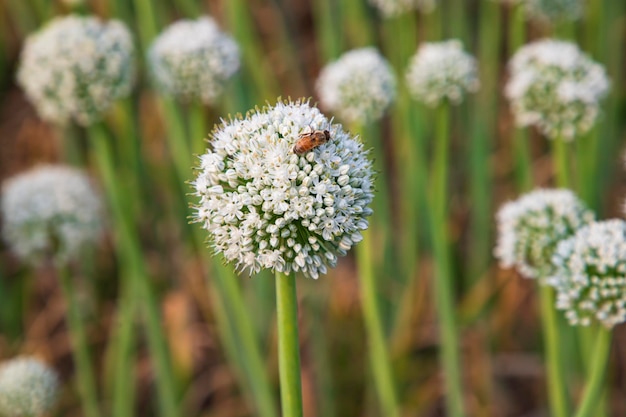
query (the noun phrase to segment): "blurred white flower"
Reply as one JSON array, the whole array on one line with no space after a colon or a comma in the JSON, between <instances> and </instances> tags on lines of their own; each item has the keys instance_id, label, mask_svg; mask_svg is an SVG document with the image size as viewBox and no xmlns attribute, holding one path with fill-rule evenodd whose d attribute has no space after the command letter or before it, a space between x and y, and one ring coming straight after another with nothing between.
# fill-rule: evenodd
<instances>
[{"instance_id":1,"label":"blurred white flower","mask_svg":"<svg viewBox=\"0 0 626 417\"><path fill-rule=\"evenodd\" d=\"M564 311L570 324L587 326L596 321L609 328L626 321L626 223L622 220L611 220L593 223L580 229L574 236L559 243L552 259L554 270L553 276L547 281L557 289L557 308Z\"/></svg>"},{"instance_id":2,"label":"blurred white flower","mask_svg":"<svg viewBox=\"0 0 626 417\"><path fill-rule=\"evenodd\" d=\"M571 21L579 19L582 15L583 11L583 0L499 0L506 3L517 4L523 6L528 18L533 19L538 19L547 22L556 20Z\"/></svg>"},{"instance_id":3,"label":"blurred white flower","mask_svg":"<svg viewBox=\"0 0 626 417\"><path fill-rule=\"evenodd\" d=\"M431 12L436 6L437 0L369 0L369 3L378 9L383 16L388 18L392 17L396 17L405 13L417 10L424 13Z\"/></svg>"},{"instance_id":4,"label":"blurred white flower","mask_svg":"<svg viewBox=\"0 0 626 417\"><path fill-rule=\"evenodd\" d=\"M461 42L457 40L449 40L441 42L421 44L416 53L411 59L406 74L406 81L410 92L415 99L424 103L429 106L434 107L447 100L454 104L460 103L467 92L476 92L479 87L479 83L476 60L469 54L463 51Z\"/></svg>"},{"instance_id":5,"label":"blurred white flower","mask_svg":"<svg viewBox=\"0 0 626 417\"><path fill-rule=\"evenodd\" d=\"M72 16L55 18L40 30L28 37L22 51L17 78L20 85L43 119L56 123L62 124L72 120L83 126L89 125L99 120L115 100L126 96L130 93L134 77L133 46L131 36L124 24L119 21L102 22L94 17Z\"/></svg>"},{"instance_id":6,"label":"blurred white flower","mask_svg":"<svg viewBox=\"0 0 626 417\"><path fill-rule=\"evenodd\" d=\"M595 123L599 114L600 101L608 92L609 82L603 66L594 62L573 43L548 39L529 44L519 49L509 63L510 78L505 88L505 95L509 99L518 126L536 125L548 138L554 139L560 136L565 140L570 140L589 131Z\"/></svg>"},{"instance_id":7,"label":"blurred white flower","mask_svg":"<svg viewBox=\"0 0 626 417\"><path fill-rule=\"evenodd\" d=\"M372 213L369 205L373 197L372 167L362 143L337 124L333 124L317 109L304 102L279 103L274 106L248 114L245 119L225 122L213 133L210 150L200 157L201 162L200 171L193 185L200 200L196 208L195 219L210 232L213 248L240 269L255 273L264 268L287 273L298 270L308 277L316 278L327 271L327 266L335 266L338 256L345 255L352 245L362 240L361 232L368 227L367 217ZM299 156L294 153L293 148L300 135L312 130L328 130L331 137L329 141Z\"/></svg>"},{"instance_id":8,"label":"blurred white flower","mask_svg":"<svg viewBox=\"0 0 626 417\"><path fill-rule=\"evenodd\" d=\"M316 83L316 87L321 106L337 115L346 122L366 123L380 119L396 96L396 83L394 74L389 64L374 47L368 47L346 52L337 60L326 65L321 71Z\"/></svg>"},{"instance_id":9,"label":"blurred white flower","mask_svg":"<svg viewBox=\"0 0 626 417\"><path fill-rule=\"evenodd\" d=\"M0 415L8 417L30 417L40 416L50 411L54 405L58 396L59 380L55 371L35 358L27 357L19 357L0 364Z\"/></svg>"},{"instance_id":10,"label":"blurred white flower","mask_svg":"<svg viewBox=\"0 0 626 417\"><path fill-rule=\"evenodd\" d=\"M573 235L578 229L594 220L594 216L570 190L564 189L538 189L524 195L514 201L504 204L497 213L498 236L494 253L503 267L516 267L521 274L528 278L545 278L551 274L551 259L558 242Z\"/></svg>"},{"instance_id":11,"label":"blurred white flower","mask_svg":"<svg viewBox=\"0 0 626 417\"><path fill-rule=\"evenodd\" d=\"M171 25L156 38L149 50L148 57L151 71L158 86L164 93L176 96L185 100L199 100L205 104L212 104L222 93L226 83L237 71L240 65L239 50L237 44L231 37L220 30L214 20L209 17L202 17L196 20L182 20Z\"/></svg>"},{"instance_id":12,"label":"blurred white flower","mask_svg":"<svg viewBox=\"0 0 626 417\"><path fill-rule=\"evenodd\" d=\"M100 236L103 224L101 199L94 189L88 177L80 171L68 167L58 166L40 166L6 180L2 188L1 208L3 220L3 237L12 249L21 257L34 262L39 262L46 256L52 256L55 260L64 261L76 255L83 245L96 241Z\"/></svg>"}]
</instances>

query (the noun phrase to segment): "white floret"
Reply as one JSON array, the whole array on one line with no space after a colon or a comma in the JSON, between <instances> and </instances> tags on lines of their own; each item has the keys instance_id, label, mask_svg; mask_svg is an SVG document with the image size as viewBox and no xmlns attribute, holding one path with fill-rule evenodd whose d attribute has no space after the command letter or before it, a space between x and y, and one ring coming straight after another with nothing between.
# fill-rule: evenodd
<instances>
[{"instance_id":1,"label":"white floret","mask_svg":"<svg viewBox=\"0 0 626 417\"><path fill-rule=\"evenodd\" d=\"M526 126L535 125L550 139L560 138L570 140L589 131L597 121L600 111L600 101L608 92L609 82L603 66L594 62L586 55L580 51L576 45L568 42L548 39L535 42L520 48L509 62L510 77L505 89L505 94L509 101L518 126Z\"/></svg>"},{"instance_id":2,"label":"white floret","mask_svg":"<svg viewBox=\"0 0 626 417\"><path fill-rule=\"evenodd\" d=\"M554 270L549 282L557 290L557 308L564 311L567 319L573 325L587 326L594 322L598 322L609 328L626 321L626 223L622 220L611 220L594 223L582 228L572 237L560 242L552 258Z\"/></svg>"},{"instance_id":3,"label":"white floret","mask_svg":"<svg viewBox=\"0 0 626 417\"><path fill-rule=\"evenodd\" d=\"M417 52L411 59L405 76L408 88L414 99L422 102L429 106L434 107L447 100L454 104L460 103L463 99L465 94L478 91L479 83L476 60L469 54L463 51L461 42L457 40L449 40L441 42L421 44Z\"/></svg>"},{"instance_id":4,"label":"white floret","mask_svg":"<svg viewBox=\"0 0 626 417\"><path fill-rule=\"evenodd\" d=\"M503 267L514 267L524 276L528 278L540 278L544 279L551 274L552 265L551 259L558 242L573 235L579 228L593 221L594 216L570 190L562 189L539 189L526 194L514 201L504 204L497 213L498 236L494 254Z\"/></svg>"},{"instance_id":5,"label":"white floret","mask_svg":"<svg viewBox=\"0 0 626 417\"><path fill-rule=\"evenodd\" d=\"M235 263L238 269L255 273L264 268L286 273L300 271L308 277L316 278L335 265L338 256L345 255L352 245L361 240L360 232L368 227L367 218L371 213L369 206L373 197L372 168L362 144L337 124L333 124L316 108L305 102L285 103L279 102L275 106L250 114L245 118L225 122L212 134L210 150L200 157L200 172L193 183L199 202L196 207L195 219L210 232L212 245L227 261ZM330 141L300 156L293 153L293 147L300 135L311 130L330 130Z\"/></svg>"},{"instance_id":6,"label":"white floret","mask_svg":"<svg viewBox=\"0 0 626 417\"><path fill-rule=\"evenodd\" d=\"M148 57L150 69L158 87L165 93L175 96L184 100L198 100L206 104L212 104L223 93L226 83L238 70L240 66L240 59L239 48L233 38L220 30L213 18L205 16L195 20L182 20L175 23L170 26L156 38L149 50Z\"/></svg>"},{"instance_id":7,"label":"white floret","mask_svg":"<svg viewBox=\"0 0 626 417\"><path fill-rule=\"evenodd\" d=\"M18 82L43 119L54 123L63 124L72 121L84 126L92 124L99 120L115 101L126 96L130 93L134 79L133 45L130 33L122 22L115 20L104 22L94 17L82 17L75 15L55 18L40 30L27 38L21 54L17 78Z\"/></svg>"},{"instance_id":8,"label":"white floret","mask_svg":"<svg viewBox=\"0 0 626 417\"><path fill-rule=\"evenodd\" d=\"M1 210L3 221L3 238L18 256L32 262L38 262L47 257L62 261L75 257L84 245L94 243L101 235L103 223L101 198L86 175L79 171L68 167L58 166L41 166L7 179L2 188Z\"/></svg>"},{"instance_id":9,"label":"white floret","mask_svg":"<svg viewBox=\"0 0 626 417\"><path fill-rule=\"evenodd\" d=\"M396 97L396 83L394 74L388 62L379 53L374 47L368 47L350 51L344 54L337 60L326 65L321 71L316 83L316 89L322 107L336 114L343 120L347 122L365 123L380 119Z\"/></svg>"},{"instance_id":10,"label":"white floret","mask_svg":"<svg viewBox=\"0 0 626 417\"><path fill-rule=\"evenodd\" d=\"M51 410L57 399L59 387L59 380L55 371L35 358L27 357L19 357L0 364L0 415L8 417L15 417L38 416L46 414Z\"/></svg>"}]
</instances>

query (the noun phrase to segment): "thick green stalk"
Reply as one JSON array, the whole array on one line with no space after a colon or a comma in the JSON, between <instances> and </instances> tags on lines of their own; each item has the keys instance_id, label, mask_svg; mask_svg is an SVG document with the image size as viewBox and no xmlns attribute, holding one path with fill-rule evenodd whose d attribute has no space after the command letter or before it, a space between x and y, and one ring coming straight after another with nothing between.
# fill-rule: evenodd
<instances>
[{"instance_id":1,"label":"thick green stalk","mask_svg":"<svg viewBox=\"0 0 626 417\"><path fill-rule=\"evenodd\" d=\"M212 283L216 291L213 298L215 305L214 312L216 316L221 339L228 359L238 373L239 378L243 381L244 394L248 396L256 411L256 415L263 417L274 417L279 415L274 399L271 385L268 378L251 322L244 309L243 299L237 283L238 278L229 267L225 266L220 262L206 262L208 269L213 268L213 278Z\"/></svg>"},{"instance_id":2,"label":"thick green stalk","mask_svg":"<svg viewBox=\"0 0 626 417\"><path fill-rule=\"evenodd\" d=\"M553 289L546 285L540 285L539 288L541 303L541 315L544 337L545 355L548 369L547 374L548 393L551 412L551 417L565 417L569 416L569 402L567 398L567 392L564 384L563 353L560 342L560 337L557 319Z\"/></svg>"},{"instance_id":3,"label":"thick green stalk","mask_svg":"<svg viewBox=\"0 0 626 417\"><path fill-rule=\"evenodd\" d=\"M472 207L472 220L471 232L473 236L469 259L469 283L475 283L478 278L483 275L492 259L491 248L492 248L491 229L493 221L491 209L492 188L492 181L490 157L494 139L496 124L498 94L499 44L501 37L500 4L492 1L484 1L479 3L480 16L479 21L479 56L481 79L481 88L471 109L481 109L472 113L472 141L470 149L470 162L471 170L470 191Z\"/></svg>"},{"instance_id":4,"label":"thick green stalk","mask_svg":"<svg viewBox=\"0 0 626 417\"><path fill-rule=\"evenodd\" d=\"M445 103L438 108L436 123L436 134L434 146L434 158L431 181L432 189L430 210L431 216L431 229L432 241L436 266L433 286L439 323L441 351L440 359L445 377L447 414L453 417L459 417L464 415L463 396L461 373L462 369L459 354L459 340L455 315L453 278L451 269L447 228L447 210L446 206L448 174L448 155L450 144L450 125L449 104Z\"/></svg>"},{"instance_id":5,"label":"thick green stalk","mask_svg":"<svg viewBox=\"0 0 626 417\"><path fill-rule=\"evenodd\" d=\"M223 3L226 17L229 22L230 29L242 48L243 68L250 68L243 75L250 78L251 83L257 91L257 103L262 103L267 100L274 100L280 90L275 77L272 73L268 61L267 55L262 52L264 48L259 44L260 40L254 30L255 24L250 13L249 4L244 0L230 0Z\"/></svg>"},{"instance_id":6,"label":"thick green stalk","mask_svg":"<svg viewBox=\"0 0 626 417\"><path fill-rule=\"evenodd\" d=\"M240 370L244 380L243 385L252 399L259 415L265 417L271 417L277 415L267 374L263 366L263 362L251 319L248 314L235 274L215 259L205 270L213 270L213 283L223 306L227 309L224 314L216 314L227 355ZM203 109L200 104L194 105L196 109L191 109L190 120L190 135L186 135L182 115L174 102L169 99L163 99L165 117L168 130L167 141L174 158L177 177L181 184L190 179L193 161L191 146L196 143L205 144L201 139L196 138L199 134L203 139L208 132L202 133L205 129ZM204 238L198 225L192 225L193 244L197 252L204 258L203 250L205 246ZM233 347L237 347L238 352L233 351Z\"/></svg>"},{"instance_id":7,"label":"thick green stalk","mask_svg":"<svg viewBox=\"0 0 626 417\"><path fill-rule=\"evenodd\" d=\"M342 51L342 46L343 42L341 26L341 17L339 3L333 0L319 0L312 3L314 15L314 19L317 45L324 63L338 58Z\"/></svg>"},{"instance_id":8,"label":"thick green stalk","mask_svg":"<svg viewBox=\"0 0 626 417\"><path fill-rule=\"evenodd\" d=\"M523 191L529 191L533 184L532 175L532 166L531 155L529 145L529 138L527 129L523 128L519 128L514 130L513 139L513 146L515 162L515 171L518 188ZM516 53L518 48L524 45L526 41L526 23L523 5L512 5L512 22L509 22L509 29L508 40L509 38L508 52L510 56Z\"/></svg>"},{"instance_id":9,"label":"thick green stalk","mask_svg":"<svg viewBox=\"0 0 626 417\"><path fill-rule=\"evenodd\" d=\"M113 367L114 369L112 393L112 404L111 408L112 414L117 417L132 417L134 413L134 384L135 376L133 360L135 351L134 338L135 320L137 307L134 301L134 295L131 288L133 279L132 277L130 282L124 282L122 285L130 288L123 288L121 292L121 299L118 304L118 308L116 320L115 346Z\"/></svg>"},{"instance_id":10,"label":"thick green stalk","mask_svg":"<svg viewBox=\"0 0 626 417\"><path fill-rule=\"evenodd\" d=\"M375 253L378 243L374 242L369 230L365 230L363 234L363 242L355 248L357 259L361 290L361 302L368 339L370 363L373 372L374 384L382 410L382 415L389 417L399 417L400 415L397 397L395 391L393 373L386 341L379 303L374 261L376 257Z\"/></svg>"},{"instance_id":11,"label":"thick green stalk","mask_svg":"<svg viewBox=\"0 0 626 417\"><path fill-rule=\"evenodd\" d=\"M125 194L120 186L122 183L115 173L110 139L102 125L95 125L89 128L89 133L94 156L111 206L118 236L117 248L120 259L126 263L127 270L133 283L128 289L134 292L138 297L146 325L148 345L155 370L155 381L158 393L157 397L158 401L159 414L163 417L178 417L175 383L169 357L167 345L162 332L160 315L152 291L141 251L140 242L127 206L127 202L131 197Z\"/></svg>"},{"instance_id":12,"label":"thick green stalk","mask_svg":"<svg viewBox=\"0 0 626 417\"><path fill-rule=\"evenodd\" d=\"M206 121L205 108L200 102L191 103L188 109L189 121L189 131L190 149L194 155L199 155L205 152L207 146L206 139L209 134Z\"/></svg>"},{"instance_id":13,"label":"thick green stalk","mask_svg":"<svg viewBox=\"0 0 626 417\"><path fill-rule=\"evenodd\" d=\"M78 302L74 290L74 285L71 281L71 275L69 266L65 265L58 265L57 268L59 278L67 306L67 321L73 349L72 352L75 364L77 379L77 386L81 399L84 415L87 417L100 417L100 412L98 406L98 392L95 373L94 373L90 355L87 336Z\"/></svg>"},{"instance_id":14,"label":"thick green stalk","mask_svg":"<svg viewBox=\"0 0 626 417\"><path fill-rule=\"evenodd\" d=\"M571 186L569 167L569 158L567 146L569 146L562 137L557 137L552 140L553 150L554 166L555 168L556 182L559 187L566 188L572 187Z\"/></svg>"},{"instance_id":15,"label":"thick green stalk","mask_svg":"<svg viewBox=\"0 0 626 417\"><path fill-rule=\"evenodd\" d=\"M213 262L214 280L216 286L228 317L219 325L232 327L232 331L240 353L236 358L231 358L243 371L243 376L247 383L247 388L257 410L258 415L264 417L272 417L278 415L267 373L252 323L245 306L242 294L237 281L237 277L230 268L225 266L217 260Z\"/></svg>"},{"instance_id":16,"label":"thick green stalk","mask_svg":"<svg viewBox=\"0 0 626 417\"><path fill-rule=\"evenodd\" d=\"M141 43L142 49L147 51L147 48L152 39L157 36L158 32L157 17L151 0L134 0L135 13L137 20Z\"/></svg>"},{"instance_id":17,"label":"thick green stalk","mask_svg":"<svg viewBox=\"0 0 626 417\"><path fill-rule=\"evenodd\" d=\"M365 1L359 0L345 0L338 3L341 5L341 15L344 20L342 25L349 44L354 47L360 47L375 44L375 37L376 31L369 15L369 10Z\"/></svg>"},{"instance_id":18,"label":"thick green stalk","mask_svg":"<svg viewBox=\"0 0 626 417\"><path fill-rule=\"evenodd\" d=\"M285 274L276 271L276 294L277 312L278 346L280 387L282 410L282 417L303 417L301 385L300 358L298 328L298 312L295 273Z\"/></svg>"},{"instance_id":19,"label":"thick green stalk","mask_svg":"<svg viewBox=\"0 0 626 417\"><path fill-rule=\"evenodd\" d=\"M574 417L592 417L597 416L597 405L602 401L602 397L604 390L604 382L607 364L611 348L611 330L603 328L599 328L596 336L596 340L594 350L592 357L590 372L584 394L579 407Z\"/></svg>"}]
</instances>

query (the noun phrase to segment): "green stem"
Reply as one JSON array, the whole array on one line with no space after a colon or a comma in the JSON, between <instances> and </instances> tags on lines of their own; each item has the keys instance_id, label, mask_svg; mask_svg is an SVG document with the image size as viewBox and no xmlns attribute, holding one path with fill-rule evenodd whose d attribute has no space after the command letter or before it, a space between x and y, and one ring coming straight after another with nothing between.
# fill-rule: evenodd
<instances>
[{"instance_id":1,"label":"green stem","mask_svg":"<svg viewBox=\"0 0 626 417\"><path fill-rule=\"evenodd\" d=\"M117 324L115 333L116 339L115 353L113 366L114 370L112 393L112 415L119 417L130 417L133 415L134 394L134 380L135 376L133 363L134 349L134 341L133 332L135 325L136 303L133 301L134 295L130 287L132 287L132 282L124 282L116 320Z\"/></svg>"},{"instance_id":2,"label":"green stem","mask_svg":"<svg viewBox=\"0 0 626 417\"><path fill-rule=\"evenodd\" d=\"M206 149L206 139L208 135L205 111L205 107L200 103L193 103L188 107L189 121L189 130L190 148L195 155L203 154Z\"/></svg>"},{"instance_id":3,"label":"green stem","mask_svg":"<svg viewBox=\"0 0 626 417\"><path fill-rule=\"evenodd\" d=\"M135 15L136 15L138 22L138 26L142 49L147 51L149 44L153 38L157 36L158 32L157 19L152 2L152 0L134 0L134 7L136 11Z\"/></svg>"},{"instance_id":4,"label":"green stem","mask_svg":"<svg viewBox=\"0 0 626 417\"><path fill-rule=\"evenodd\" d=\"M80 395L84 412L86 417L100 417L98 405L98 399L96 379L93 369L90 356L87 336L74 290L74 285L71 281L71 276L69 267L65 265L58 267L58 274L63 292L67 305L67 320L73 347L73 354L77 376L78 388Z\"/></svg>"},{"instance_id":5,"label":"green stem","mask_svg":"<svg viewBox=\"0 0 626 417\"><path fill-rule=\"evenodd\" d=\"M479 55L478 60L481 64L481 87L476 100L469 108L482 109L473 113L472 142L470 152L471 173L470 186L470 191L472 206L471 235L475 236L470 247L470 254L468 263L469 277L468 284L474 284L478 278L482 276L487 269L492 259L491 248L493 247L491 233L492 219L491 206L493 190L490 158L494 141L496 124L498 95L499 45L501 38L500 4L492 1L484 1L479 4Z\"/></svg>"},{"instance_id":6,"label":"green stem","mask_svg":"<svg viewBox=\"0 0 626 417\"><path fill-rule=\"evenodd\" d=\"M547 365L548 393L552 417L565 417L569 416L567 393L564 385L563 352L561 351L560 336L558 327L557 316L552 288L546 285L540 285L539 289L541 302L541 315L544 337L545 352Z\"/></svg>"},{"instance_id":7,"label":"green stem","mask_svg":"<svg viewBox=\"0 0 626 417\"><path fill-rule=\"evenodd\" d=\"M341 54L343 41L342 37L340 6L339 2L332 0L319 0L312 3L315 16L314 20L317 45L319 44L320 54L324 62L336 59Z\"/></svg>"},{"instance_id":8,"label":"green stem","mask_svg":"<svg viewBox=\"0 0 626 417\"><path fill-rule=\"evenodd\" d=\"M277 415L270 386L256 338L252 322L248 314L235 274L221 264L218 260L214 260L211 266L206 264L206 271L213 270L213 283L222 305L226 306L226 312L216 314L218 325L221 329L221 335L228 358L242 371L244 389L248 391L260 416L269 417ZM197 140L196 135L204 138L207 133L205 127L203 109L200 104L192 105L190 116L190 138L186 137L182 115L173 100L163 99L168 130L167 141L174 158L174 163L178 179L181 184L191 178L192 159L189 142L205 144L202 140ZM204 240L199 227L192 224L193 243L197 252L203 258ZM239 352L233 351L236 346Z\"/></svg>"},{"instance_id":9,"label":"green stem","mask_svg":"<svg viewBox=\"0 0 626 417\"><path fill-rule=\"evenodd\" d=\"M515 162L515 171L518 188L523 191L529 191L533 185L531 152L530 152L528 131L524 128L519 128L514 130L513 137L513 146ZM509 37L508 51L509 55L513 55L526 41L526 20L523 5L512 5L511 18L512 22L509 22L509 28L508 39Z\"/></svg>"},{"instance_id":10,"label":"green stem","mask_svg":"<svg viewBox=\"0 0 626 417\"><path fill-rule=\"evenodd\" d=\"M112 151L108 135L102 125L95 125L89 128L90 137L97 166L99 170L108 196L117 230L119 234L117 247L120 259L125 262L133 284L127 288L137 294L141 305L146 327L148 344L155 369L155 381L158 393L159 414L163 417L178 417L175 383L169 358L167 345L161 330L161 321L156 301L152 292L137 233L133 225L130 211L126 205L131 197L124 195L121 187L122 183L115 173Z\"/></svg>"},{"instance_id":11,"label":"green stem","mask_svg":"<svg viewBox=\"0 0 626 417\"><path fill-rule=\"evenodd\" d=\"M254 29L256 25L251 16L248 2L244 0L229 0L224 3L225 15L230 25L230 28L234 36L242 47L242 68L250 68L250 71L245 71L243 75L250 78L247 82L255 88L257 92L257 103L262 103L267 100L275 100L278 91L281 91L271 70L267 56L268 55L263 53L264 48L259 44L260 41Z\"/></svg>"},{"instance_id":12,"label":"green stem","mask_svg":"<svg viewBox=\"0 0 626 417\"><path fill-rule=\"evenodd\" d=\"M259 416L270 417L278 415L274 401L272 392L252 323L246 309L241 291L237 282L237 276L219 261L213 261L215 281L221 299L227 306L226 312L230 323L223 321L222 326L231 326L241 353L235 358L230 358L242 362L239 366L243 368L244 375L247 379L247 387L253 400Z\"/></svg>"},{"instance_id":13,"label":"green stem","mask_svg":"<svg viewBox=\"0 0 626 417\"><path fill-rule=\"evenodd\" d=\"M276 291L279 363L280 387L283 417L303 417L301 385L300 362L298 327L298 313L295 274L284 274L276 271Z\"/></svg>"},{"instance_id":14,"label":"green stem","mask_svg":"<svg viewBox=\"0 0 626 417\"><path fill-rule=\"evenodd\" d=\"M461 365L459 355L459 340L457 332L454 303L454 292L448 244L446 201L447 197L448 153L450 145L449 131L450 125L449 105L445 103L438 109L436 125L436 134L434 148L434 157L431 182L432 186L431 205L430 209L431 219L431 227L433 247L436 264L436 274L433 285L439 322L441 343L441 361L445 377L446 389L446 402L448 415L455 417L464 416L463 395L461 379Z\"/></svg>"},{"instance_id":15,"label":"green stem","mask_svg":"<svg viewBox=\"0 0 626 417\"><path fill-rule=\"evenodd\" d=\"M567 142L561 137L557 137L552 140L553 148L553 154L557 186L564 188L569 188L571 185L569 169Z\"/></svg>"},{"instance_id":16,"label":"green stem","mask_svg":"<svg viewBox=\"0 0 626 417\"><path fill-rule=\"evenodd\" d=\"M606 369L611 347L611 331L608 329L600 328L597 335L591 365L591 371L588 377L588 381L584 394L577 412L574 417L589 417L596 416L597 406L601 401L604 390L604 382Z\"/></svg>"},{"instance_id":17,"label":"green stem","mask_svg":"<svg viewBox=\"0 0 626 417\"><path fill-rule=\"evenodd\" d=\"M355 248L356 252L362 296L362 306L369 346L370 364L372 368L374 379L374 383L381 406L383 415L390 417L400 417L398 402L394 386L394 379L382 321L376 285L374 260L376 257L374 252L377 245L370 234L370 230L366 230L363 234L363 242Z\"/></svg>"},{"instance_id":18,"label":"green stem","mask_svg":"<svg viewBox=\"0 0 626 417\"><path fill-rule=\"evenodd\" d=\"M166 126L168 130L166 139L171 152L174 166L181 182L186 181L190 178L192 171L192 164L191 151L188 145L188 136L183 117L177 104L170 98L163 97L161 101L163 112L166 122Z\"/></svg>"}]
</instances>

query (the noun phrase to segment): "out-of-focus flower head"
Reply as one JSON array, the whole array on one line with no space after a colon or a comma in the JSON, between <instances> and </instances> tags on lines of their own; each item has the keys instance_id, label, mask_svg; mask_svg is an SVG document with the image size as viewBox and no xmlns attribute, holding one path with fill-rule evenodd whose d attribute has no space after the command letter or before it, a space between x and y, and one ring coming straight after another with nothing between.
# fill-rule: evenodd
<instances>
[{"instance_id":1,"label":"out-of-focus flower head","mask_svg":"<svg viewBox=\"0 0 626 417\"><path fill-rule=\"evenodd\" d=\"M603 66L594 62L574 44L569 42L547 39L528 44L519 49L509 63L510 78L505 88L505 93L510 102L518 126L536 125L548 138L554 139L560 137L564 140L570 140L589 131L597 120L600 110L600 101L608 92L609 82Z\"/></svg>"},{"instance_id":2,"label":"out-of-focus flower head","mask_svg":"<svg viewBox=\"0 0 626 417\"><path fill-rule=\"evenodd\" d=\"M523 7L526 12L528 18L533 19L537 19L545 22L558 21L571 21L579 19L582 15L583 11L583 0L499 0L506 3L517 4Z\"/></svg>"},{"instance_id":3,"label":"out-of-focus flower head","mask_svg":"<svg viewBox=\"0 0 626 417\"><path fill-rule=\"evenodd\" d=\"M374 47L367 47L346 52L337 60L326 65L322 70L318 78L316 86L321 106L337 115L343 120L350 123L365 123L380 119L389 105L393 102L396 95L396 83L394 74L389 64Z\"/></svg>"},{"instance_id":4,"label":"out-of-focus flower head","mask_svg":"<svg viewBox=\"0 0 626 417\"><path fill-rule=\"evenodd\" d=\"M49 412L55 404L58 393L59 380L55 371L35 358L29 357L19 357L0 364L0 415L8 417L22 417L39 416Z\"/></svg>"},{"instance_id":5,"label":"out-of-focus flower head","mask_svg":"<svg viewBox=\"0 0 626 417\"><path fill-rule=\"evenodd\" d=\"M367 217L372 213L369 205L373 197L372 166L361 142L337 124L333 124L316 108L305 102L283 102L249 114L245 118L225 122L215 130L210 141L211 149L201 156L200 172L193 183L199 202L196 207L195 218L209 232L212 245L229 262L235 263L238 269L255 273L264 268L287 273L300 271L306 276L314 278L327 272L327 267L336 265L337 257L344 255L356 243L362 240L361 232L368 227ZM306 134L316 130L329 130L330 140L300 155L293 152L294 145Z\"/></svg>"},{"instance_id":6,"label":"out-of-focus flower head","mask_svg":"<svg viewBox=\"0 0 626 417\"><path fill-rule=\"evenodd\" d=\"M87 176L80 171L68 167L43 165L17 175L5 181L2 188L1 208L3 220L3 237L16 254L29 261L38 262L49 256L58 261L64 261L77 255L82 246L97 241L102 231L103 220L101 199Z\"/></svg>"},{"instance_id":7,"label":"out-of-focus flower head","mask_svg":"<svg viewBox=\"0 0 626 417\"><path fill-rule=\"evenodd\" d=\"M133 45L130 33L122 22L115 20L104 22L94 17L82 17L75 15L55 18L41 29L28 37L22 51L17 78L20 85L43 119L56 123L63 124L72 120L81 125L86 126L98 121L115 100L125 97L130 93L134 79Z\"/></svg>"},{"instance_id":8,"label":"out-of-focus flower head","mask_svg":"<svg viewBox=\"0 0 626 417\"><path fill-rule=\"evenodd\" d=\"M528 278L545 278L552 273L551 259L558 242L573 235L579 228L590 223L594 220L594 214L568 189L538 189L524 195L518 199L504 204L497 213L498 234L496 247L494 252L503 267L516 267L521 274Z\"/></svg>"},{"instance_id":9,"label":"out-of-focus flower head","mask_svg":"<svg viewBox=\"0 0 626 417\"><path fill-rule=\"evenodd\" d=\"M228 35L220 30L213 18L205 16L195 20L182 20L173 24L157 37L150 48L148 55L151 71L156 82L163 92L185 100L199 100L205 104L212 104L223 92L227 81L236 73L240 65L239 49L236 42Z\"/></svg>"},{"instance_id":10,"label":"out-of-focus flower head","mask_svg":"<svg viewBox=\"0 0 626 417\"><path fill-rule=\"evenodd\" d=\"M369 0L369 3L378 9L383 16L389 18L395 17L416 10L425 13L431 12L436 6L437 0Z\"/></svg>"},{"instance_id":11,"label":"out-of-focus flower head","mask_svg":"<svg viewBox=\"0 0 626 417\"><path fill-rule=\"evenodd\" d=\"M449 40L447 41L421 44L416 53L411 59L406 74L406 81L410 92L415 99L429 106L434 107L447 100L454 104L460 103L466 93L478 91L479 83L476 60L469 54L463 51L461 42L457 40Z\"/></svg>"},{"instance_id":12,"label":"out-of-focus flower head","mask_svg":"<svg viewBox=\"0 0 626 417\"><path fill-rule=\"evenodd\" d=\"M557 289L557 308L564 311L570 324L587 326L596 321L609 328L626 321L626 223L622 220L611 220L593 223L580 229L574 236L559 243L552 259L554 270L553 276L547 281Z\"/></svg>"}]
</instances>

